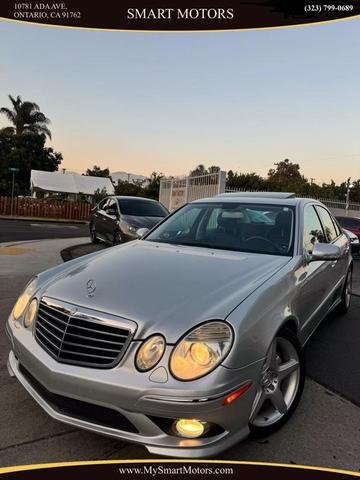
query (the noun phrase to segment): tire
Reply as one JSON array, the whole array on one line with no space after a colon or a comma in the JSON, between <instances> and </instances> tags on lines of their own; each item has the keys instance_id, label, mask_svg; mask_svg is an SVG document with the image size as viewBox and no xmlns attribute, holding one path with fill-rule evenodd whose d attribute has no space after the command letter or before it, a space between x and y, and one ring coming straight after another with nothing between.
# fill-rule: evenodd
<instances>
[{"instance_id":1,"label":"tire","mask_svg":"<svg viewBox=\"0 0 360 480\"><path fill-rule=\"evenodd\" d=\"M119 230L115 230L113 238L113 246L118 245L122 243L122 239L121 232Z\"/></svg>"},{"instance_id":2,"label":"tire","mask_svg":"<svg viewBox=\"0 0 360 480\"><path fill-rule=\"evenodd\" d=\"M353 270L352 266L351 266L348 271L346 277L341 296L341 301L339 304L338 309L339 313L345 314L349 310L351 302L352 279L353 274Z\"/></svg>"},{"instance_id":3,"label":"tire","mask_svg":"<svg viewBox=\"0 0 360 480\"><path fill-rule=\"evenodd\" d=\"M303 391L305 378L305 360L302 348L295 334L291 331L287 329L283 329L276 336L269 348L262 370L257 393L256 393L249 421L249 426L251 434L256 437L269 435L277 430L287 422L295 410L299 402Z\"/></svg>"},{"instance_id":4,"label":"tire","mask_svg":"<svg viewBox=\"0 0 360 480\"><path fill-rule=\"evenodd\" d=\"M101 242L100 241L97 237L96 235L96 231L95 227L93 223L91 223L90 226L90 239L93 244L97 244Z\"/></svg>"}]
</instances>

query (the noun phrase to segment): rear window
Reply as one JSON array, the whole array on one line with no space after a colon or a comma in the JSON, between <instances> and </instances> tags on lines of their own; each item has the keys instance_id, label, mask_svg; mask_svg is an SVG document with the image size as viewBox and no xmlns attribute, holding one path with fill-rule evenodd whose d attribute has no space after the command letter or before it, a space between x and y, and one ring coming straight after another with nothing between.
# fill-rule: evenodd
<instances>
[{"instance_id":1,"label":"rear window","mask_svg":"<svg viewBox=\"0 0 360 480\"><path fill-rule=\"evenodd\" d=\"M122 199L118 201L119 203L120 210L123 215L135 216L154 217L163 217L167 216L168 212L160 203L151 201L131 199Z\"/></svg>"}]
</instances>

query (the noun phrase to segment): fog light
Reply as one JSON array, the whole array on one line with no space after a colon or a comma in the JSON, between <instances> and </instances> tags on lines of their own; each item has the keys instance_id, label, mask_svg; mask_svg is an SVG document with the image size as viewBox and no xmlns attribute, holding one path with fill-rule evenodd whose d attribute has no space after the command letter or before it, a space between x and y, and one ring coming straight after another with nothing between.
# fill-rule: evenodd
<instances>
[{"instance_id":1,"label":"fog light","mask_svg":"<svg viewBox=\"0 0 360 480\"><path fill-rule=\"evenodd\" d=\"M183 437L190 438L196 438L201 436L205 431L206 422L202 422L198 420L192 419L180 419L175 422L175 428L178 434Z\"/></svg>"}]
</instances>

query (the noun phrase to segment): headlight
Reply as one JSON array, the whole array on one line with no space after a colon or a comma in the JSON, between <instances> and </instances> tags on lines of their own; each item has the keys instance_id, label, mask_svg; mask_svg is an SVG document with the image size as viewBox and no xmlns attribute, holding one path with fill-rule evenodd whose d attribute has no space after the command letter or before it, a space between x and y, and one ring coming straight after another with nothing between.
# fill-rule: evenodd
<instances>
[{"instance_id":1,"label":"headlight","mask_svg":"<svg viewBox=\"0 0 360 480\"><path fill-rule=\"evenodd\" d=\"M25 313L24 318L24 326L27 328L31 327L36 315L38 303L36 299L33 299L29 305Z\"/></svg>"},{"instance_id":2,"label":"headlight","mask_svg":"<svg viewBox=\"0 0 360 480\"><path fill-rule=\"evenodd\" d=\"M13 309L13 315L15 320L18 320L23 314L32 296L35 292L37 287L37 278L35 277L27 286L24 291L19 297Z\"/></svg>"},{"instance_id":3,"label":"headlight","mask_svg":"<svg viewBox=\"0 0 360 480\"><path fill-rule=\"evenodd\" d=\"M196 328L178 343L171 356L170 363L170 369L174 377L180 380L193 380L201 377L211 372L225 357L228 353L231 347L233 339L233 335L231 327L224 322L215 321L204 324Z\"/></svg>"},{"instance_id":4,"label":"headlight","mask_svg":"<svg viewBox=\"0 0 360 480\"><path fill-rule=\"evenodd\" d=\"M138 228L138 227L128 224L127 223L127 228L130 233L135 234L137 232Z\"/></svg>"},{"instance_id":5,"label":"headlight","mask_svg":"<svg viewBox=\"0 0 360 480\"><path fill-rule=\"evenodd\" d=\"M136 358L136 366L139 370L144 371L150 370L159 362L162 357L165 350L165 339L160 335L154 335L145 341L140 348L137 353Z\"/></svg>"}]
</instances>

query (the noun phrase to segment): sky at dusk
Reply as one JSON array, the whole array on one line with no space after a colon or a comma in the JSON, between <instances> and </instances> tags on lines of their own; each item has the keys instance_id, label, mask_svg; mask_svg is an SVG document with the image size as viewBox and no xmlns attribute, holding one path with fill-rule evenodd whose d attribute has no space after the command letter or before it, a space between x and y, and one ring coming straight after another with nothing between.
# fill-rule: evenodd
<instances>
[{"instance_id":1,"label":"sky at dusk","mask_svg":"<svg viewBox=\"0 0 360 480\"><path fill-rule=\"evenodd\" d=\"M258 173L265 176L275 162L287 158L300 164L303 173L317 182L360 178L360 19L354 19L335 23L286 29L212 33L130 33L54 28L0 21L0 106L9 106L7 94L20 95L25 99L37 102L44 113L51 119L53 138L51 145L64 155L63 167L82 172L96 164L111 170L148 175L154 170L169 175L179 175L187 173L198 164L219 165L223 169ZM0 127L7 125L3 117Z\"/></svg>"}]
</instances>

